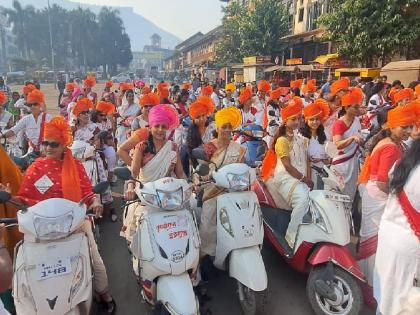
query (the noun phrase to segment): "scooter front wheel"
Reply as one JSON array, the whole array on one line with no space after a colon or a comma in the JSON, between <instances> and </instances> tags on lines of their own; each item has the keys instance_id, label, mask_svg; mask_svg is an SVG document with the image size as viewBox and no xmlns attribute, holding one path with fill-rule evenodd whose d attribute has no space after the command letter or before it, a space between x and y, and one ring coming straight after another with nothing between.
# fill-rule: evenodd
<instances>
[{"instance_id":1,"label":"scooter front wheel","mask_svg":"<svg viewBox=\"0 0 420 315\"><path fill-rule=\"evenodd\" d=\"M244 314L247 315L260 315L264 314L265 309L267 301L268 289L261 291L254 291L241 283L241 282L237 281L238 288L238 292L240 304Z\"/></svg>"},{"instance_id":2,"label":"scooter front wheel","mask_svg":"<svg viewBox=\"0 0 420 315\"><path fill-rule=\"evenodd\" d=\"M307 285L306 289L308 298L312 308L317 315L357 315L361 310L363 304L363 300L361 290L357 283L356 279L351 275L338 267L334 267L333 272L333 281L325 280L325 270L327 265L323 265L319 267L316 267L311 271L307 281Z\"/></svg>"}]
</instances>

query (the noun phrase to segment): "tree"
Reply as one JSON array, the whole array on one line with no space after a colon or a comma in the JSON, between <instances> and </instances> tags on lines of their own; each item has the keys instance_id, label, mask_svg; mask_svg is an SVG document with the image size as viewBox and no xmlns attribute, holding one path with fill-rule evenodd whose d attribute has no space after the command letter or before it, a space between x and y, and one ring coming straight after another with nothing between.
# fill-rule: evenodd
<instances>
[{"instance_id":1,"label":"tree","mask_svg":"<svg viewBox=\"0 0 420 315\"><path fill-rule=\"evenodd\" d=\"M375 60L379 60L384 64L389 58L398 53L404 56L409 56L413 51L420 38L420 15L417 13L420 8L420 0L331 0L330 3L331 12L320 17L316 23L326 28L326 32L323 39L326 40L339 42L338 51L339 54L354 62L358 62L367 67L373 66Z\"/></svg>"},{"instance_id":2,"label":"tree","mask_svg":"<svg viewBox=\"0 0 420 315\"><path fill-rule=\"evenodd\" d=\"M282 45L280 38L288 33L289 28L287 8L282 1L274 0L250 0L249 7L235 3L229 4L224 10L224 16L222 21L223 33L222 39L217 49L217 60L219 64L224 64L241 62L243 57L247 56L262 55L269 55L273 56L277 53L281 51Z\"/></svg>"}]
</instances>

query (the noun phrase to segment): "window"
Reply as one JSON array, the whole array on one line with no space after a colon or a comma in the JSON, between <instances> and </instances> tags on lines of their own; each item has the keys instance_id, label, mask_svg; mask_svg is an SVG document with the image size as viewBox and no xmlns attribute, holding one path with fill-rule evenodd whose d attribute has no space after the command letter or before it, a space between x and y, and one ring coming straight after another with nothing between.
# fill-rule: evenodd
<instances>
[{"instance_id":1,"label":"window","mask_svg":"<svg viewBox=\"0 0 420 315\"><path fill-rule=\"evenodd\" d=\"M300 8L302 9L299 9L299 15L298 22L302 22L304 17L304 8Z\"/></svg>"}]
</instances>

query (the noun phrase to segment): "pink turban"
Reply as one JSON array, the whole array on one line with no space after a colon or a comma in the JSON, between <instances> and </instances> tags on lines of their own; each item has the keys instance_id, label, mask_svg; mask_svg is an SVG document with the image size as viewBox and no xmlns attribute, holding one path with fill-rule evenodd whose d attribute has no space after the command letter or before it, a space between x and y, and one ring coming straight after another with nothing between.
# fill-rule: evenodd
<instances>
[{"instance_id":1,"label":"pink turban","mask_svg":"<svg viewBox=\"0 0 420 315\"><path fill-rule=\"evenodd\" d=\"M179 124L179 118L178 113L174 107L170 105L166 104L155 105L150 111L149 114L149 126L152 127L161 124L167 125L169 130L173 130L177 128Z\"/></svg>"},{"instance_id":2,"label":"pink turban","mask_svg":"<svg viewBox=\"0 0 420 315\"><path fill-rule=\"evenodd\" d=\"M82 94L82 92L80 88L80 87L77 86L77 88L76 86L72 94L72 100L73 102L77 101L77 97L81 94Z\"/></svg>"}]
</instances>

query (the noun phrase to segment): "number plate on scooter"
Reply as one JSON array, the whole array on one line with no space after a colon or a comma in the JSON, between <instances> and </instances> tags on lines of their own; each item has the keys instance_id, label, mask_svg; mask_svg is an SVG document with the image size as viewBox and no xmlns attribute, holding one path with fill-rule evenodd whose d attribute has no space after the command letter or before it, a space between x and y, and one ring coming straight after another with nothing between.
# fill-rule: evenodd
<instances>
[{"instance_id":1,"label":"number plate on scooter","mask_svg":"<svg viewBox=\"0 0 420 315\"><path fill-rule=\"evenodd\" d=\"M47 262L41 263L36 265L37 275L37 280L44 280L53 277L61 276L70 273L72 270L70 257L66 257L68 258L59 258L53 259Z\"/></svg>"}]
</instances>

